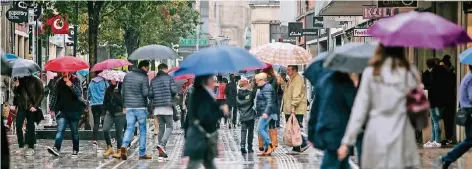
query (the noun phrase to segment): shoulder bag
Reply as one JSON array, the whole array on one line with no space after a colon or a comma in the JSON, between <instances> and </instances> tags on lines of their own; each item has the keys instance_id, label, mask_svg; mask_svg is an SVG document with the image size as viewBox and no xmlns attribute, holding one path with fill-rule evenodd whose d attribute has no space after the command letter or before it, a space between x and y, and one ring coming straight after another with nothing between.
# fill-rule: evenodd
<instances>
[{"instance_id":1,"label":"shoulder bag","mask_svg":"<svg viewBox=\"0 0 472 169\"><path fill-rule=\"evenodd\" d=\"M409 118L412 124L414 129L418 131L422 130L427 127L428 123L428 115L430 111L430 104L425 94L423 89L421 89L418 84L418 87L409 90L406 96L406 100L407 112ZM418 78L414 72L408 71L405 77L406 87L408 87L408 73L412 74L416 81L419 81Z\"/></svg>"}]
</instances>

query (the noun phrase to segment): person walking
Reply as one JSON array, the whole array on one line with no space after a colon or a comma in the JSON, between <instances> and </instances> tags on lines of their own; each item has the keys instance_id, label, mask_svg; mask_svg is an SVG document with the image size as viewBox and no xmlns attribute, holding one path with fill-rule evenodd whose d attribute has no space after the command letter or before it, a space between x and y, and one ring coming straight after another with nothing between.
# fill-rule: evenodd
<instances>
[{"instance_id":1,"label":"person walking","mask_svg":"<svg viewBox=\"0 0 472 169\"><path fill-rule=\"evenodd\" d=\"M237 94L237 88L236 79L234 75L235 74L230 74L230 81L227 85L225 89L226 100L226 104L228 105L230 111L232 111L232 123L228 125L232 125L232 127L236 128L237 120L238 116L237 100L236 102Z\"/></svg>"},{"instance_id":2,"label":"person walking","mask_svg":"<svg viewBox=\"0 0 472 169\"><path fill-rule=\"evenodd\" d=\"M92 143L96 148L97 144L98 134L99 127L101 123L101 118L104 113L103 100L104 102L105 93L109 85L105 79L99 76L97 76L91 80L89 86L87 90L88 91L87 96L90 103L92 113L93 117L93 126L92 139ZM97 75L101 72L96 72Z\"/></svg>"},{"instance_id":3,"label":"person walking","mask_svg":"<svg viewBox=\"0 0 472 169\"><path fill-rule=\"evenodd\" d=\"M57 130L54 147L48 147L47 149L49 153L55 156L59 156L64 135L67 124L71 130L72 140L73 146L72 157L77 157L79 150L79 142L78 123L86 107L85 102L82 97L82 90L80 82L78 78L67 72L63 72L62 77L58 80L56 85L50 96L50 102L49 109L55 113L57 124Z\"/></svg>"},{"instance_id":4,"label":"person walking","mask_svg":"<svg viewBox=\"0 0 472 169\"><path fill-rule=\"evenodd\" d=\"M361 83L356 96L349 121L338 151L338 159L343 160L348 156L350 146L354 146L365 123L368 119L363 140L362 157L362 168L371 169L377 168L388 169L403 169L420 167L421 163L415 140L415 132L407 113L407 91L418 88L421 84L418 71L409 62L405 55L405 48L401 47L384 47L381 43L376 50L376 55L370 60L369 65L362 74Z\"/></svg>"},{"instance_id":5,"label":"person walking","mask_svg":"<svg viewBox=\"0 0 472 169\"><path fill-rule=\"evenodd\" d=\"M106 114L104 119L103 130L104 136L107 146L106 152L102 155L107 159L111 154L115 158L121 158L120 147L122 145L123 135L123 131L125 127L126 123L126 119L124 110L123 99L121 93L121 85L119 85L117 81L111 79L110 84L106 91L103 103L104 109L106 110ZM114 123L115 127L115 136L117 144L117 149L116 154L113 150L112 143L110 135L110 130Z\"/></svg>"},{"instance_id":6,"label":"person walking","mask_svg":"<svg viewBox=\"0 0 472 169\"><path fill-rule=\"evenodd\" d=\"M124 102L124 110L126 114L126 130L123 137L123 142L120 149L121 155L121 159L126 160L128 156L127 149L133 136L136 122L138 122L139 126L139 159L152 159L152 155L146 154L146 145L147 133L146 122L148 114L147 111L147 99L149 95L149 82L147 74L150 66L150 61L144 60L138 63L138 68L133 70L125 75L123 82L122 91L123 98Z\"/></svg>"},{"instance_id":7,"label":"person walking","mask_svg":"<svg viewBox=\"0 0 472 169\"><path fill-rule=\"evenodd\" d=\"M37 122L37 113L43 113L40 109L44 90L43 85L41 81L38 77L32 76L27 76L17 79L15 82L14 93L16 98L17 104L17 109L16 126L17 138L20 151L24 152L26 156L33 156L35 151L34 150L34 145L36 142L35 126L35 122ZM23 130L23 126L26 118L26 132L24 136ZM28 149L24 149L25 143L28 145Z\"/></svg>"},{"instance_id":8,"label":"person walking","mask_svg":"<svg viewBox=\"0 0 472 169\"><path fill-rule=\"evenodd\" d=\"M159 119L159 129L157 143L158 143L156 148L159 153L159 157L167 158L168 157L165 150L165 147L169 138L172 133L173 129L173 99L177 92L176 86L172 77L166 73L168 69L168 65L161 63L163 64L158 65L158 72L151 82L149 90L149 98L152 102L153 112L154 117Z\"/></svg>"},{"instance_id":9,"label":"person walking","mask_svg":"<svg viewBox=\"0 0 472 169\"><path fill-rule=\"evenodd\" d=\"M468 72L465 76L461 83L459 90L459 103L461 108L468 112L469 116L464 127L465 127L465 132L466 138L462 142L455 146L444 156L440 157L440 162L443 169L448 169L451 164L456 161L469 150L472 148L472 121L470 117L470 113L472 108L472 98L471 100L472 92L472 66L468 64Z\"/></svg>"},{"instance_id":10,"label":"person walking","mask_svg":"<svg viewBox=\"0 0 472 169\"><path fill-rule=\"evenodd\" d=\"M257 85L254 84L251 90L251 86L246 78L242 78L239 82L240 87L237 93L237 105L240 112L241 132L241 140L240 144L241 148L241 153L243 154L250 153L254 153L253 146L254 126L256 117L256 113L254 109L253 110L254 102L257 90ZM247 148L246 145L246 137L247 139Z\"/></svg>"},{"instance_id":11,"label":"person walking","mask_svg":"<svg viewBox=\"0 0 472 169\"><path fill-rule=\"evenodd\" d=\"M228 80L227 79L222 77L223 76L219 76L220 77L217 77L218 82L216 87L215 85L216 93L216 97L217 101L220 105L224 105L226 104L226 100L227 98L225 93L227 84L228 84ZM229 117L231 116L226 117L225 115L223 123L224 124L230 129L231 129L231 125L229 123ZM220 124L221 123L218 123L218 128Z\"/></svg>"},{"instance_id":12,"label":"person walking","mask_svg":"<svg viewBox=\"0 0 472 169\"><path fill-rule=\"evenodd\" d=\"M298 66L294 65L289 65L287 68L287 72L290 77L290 79L284 90L282 108L285 113L285 119L288 120L291 114L295 114L297 120L300 125L300 128L303 128L303 120L304 116L307 112L307 102L306 89L303 78L301 76L298 72ZM292 151L295 153L301 153L308 149L309 147L307 143L306 138L302 136L302 142L301 146L293 147Z\"/></svg>"},{"instance_id":13,"label":"person walking","mask_svg":"<svg viewBox=\"0 0 472 169\"><path fill-rule=\"evenodd\" d=\"M268 77L266 73L260 73L255 76L255 80L257 85L260 89L259 93L257 94L256 103L256 110L259 116L260 116L258 126L258 132L261 136L264 141L263 150L257 155L260 156L271 155L274 151L277 146L273 145L269 134L269 124L272 118L272 116L277 110L275 106L276 104L274 87L273 89L272 85L268 81Z\"/></svg>"},{"instance_id":14,"label":"person walking","mask_svg":"<svg viewBox=\"0 0 472 169\"><path fill-rule=\"evenodd\" d=\"M184 156L188 156L190 159L187 166L187 169L199 169L201 164L207 169L217 169L213 159L218 156L217 143L218 138L217 125L218 121L224 116L228 116L230 114L227 104L220 105L217 101L213 91L215 87L215 81L212 75L206 75L202 76L196 76L191 94L189 110L187 115L188 123L185 140L184 151Z\"/></svg>"}]
</instances>

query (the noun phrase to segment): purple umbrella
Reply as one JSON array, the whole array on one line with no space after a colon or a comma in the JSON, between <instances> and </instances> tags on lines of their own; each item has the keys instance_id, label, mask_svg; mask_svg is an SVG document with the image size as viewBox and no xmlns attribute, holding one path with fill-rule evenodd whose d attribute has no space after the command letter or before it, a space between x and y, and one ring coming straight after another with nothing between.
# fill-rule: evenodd
<instances>
[{"instance_id":1,"label":"purple umbrella","mask_svg":"<svg viewBox=\"0 0 472 169\"><path fill-rule=\"evenodd\" d=\"M439 49L465 43L472 42L472 40L463 28L444 18L429 12L422 12L410 11L412 12L403 13L389 18L383 19L379 21L369 28L368 34L374 37L386 46L398 46L415 47Z\"/></svg>"}]
</instances>

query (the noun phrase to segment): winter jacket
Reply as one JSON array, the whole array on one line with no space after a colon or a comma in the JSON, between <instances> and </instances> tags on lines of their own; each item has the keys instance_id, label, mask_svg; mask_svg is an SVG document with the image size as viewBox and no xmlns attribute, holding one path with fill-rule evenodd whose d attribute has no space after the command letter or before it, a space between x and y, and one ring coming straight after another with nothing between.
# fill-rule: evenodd
<instances>
[{"instance_id":1,"label":"winter jacket","mask_svg":"<svg viewBox=\"0 0 472 169\"><path fill-rule=\"evenodd\" d=\"M144 70L140 69L136 69L126 74L123 81L122 94L122 95L124 99L124 107L127 108L147 108L147 98L149 95L149 82L147 73Z\"/></svg>"},{"instance_id":2,"label":"winter jacket","mask_svg":"<svg viewBox=\"0 0 472 169\"><path fill-rule=\"evenodd\" d=\"M283 111L287 114L289 114L292 108L295 108L295 113L301 115L302 115L306 114L307 110L307 103L306 88L304 83L304 79L297 73L296 73L290 77L290 80L286 87L285 87L283 95Z\"/></svg>"},{"instance_id":3,"label":"winter jacket","mask_svg":"<svg viewBox=\"0 0 472 169\"><path fill-rule=\"evenodd\" d=\"M237 100L236 98L238 94L237 93L237 87L236 82L232 82L228 83L225 89L226 101L226 103L227 105L232 107L237 105Z\"/></svg>"},{"instance_id":4,"label":"winter jacket","mask_svg":"<svg viewBox=\"0 0 472 169\"><path fill-rule=\"evenodd\" d=\"M269 116L276 113L277 112L275 96L275 92L271 84L270 83L266 83L265 85L261 87L260 91L257 96L256 103L256 110L258 115L261 116L263 113L268 115Z\"/></svg>"},{"instance_id":5,"label":"winter jacket","mask_svg":"<svg viewBox=\"0 0 472 169\"><path fill-rule=\"evenodd\" d=\"M24 77L19 79L19 81L20 85L14 88L14 92L16 100L16 104L17 103L19 108L29 110L30 107L40 108L41 104L43 98L44 88L41 80L37 77L31 76L27 76L29 77Z\"/></svg>"},{"instance_id":6,"label":"winter jacket","mask_svg":"<svg viewBox=\"0 0 472 169\"><path fill-rule=\"evenodd\" d=\"M160 70L151 82L151 84L149 88L149 98L152 102L152 106L155 107L169 107L173 105L173 97L176 95L177 91L176 86L172 77L166 73Z\"/></svg>"},{"instance_id":7,"label":"winter jacket","mask_svg":"<svg viewBox=\"0 0 472 169\"><path fill-rule=\"evenodd\" d=\"M115 86L109 86L105 94L103 105L104 107L107 112L108 113L112 115L123 115L123 99L121 93L119 89L115 89Z\"/></svg>"},{"instance_id":8,"label":"winter jacket","mask_svg":"<svg viewBox=\"0 0 472 169\"><path fill-rule=\"evenodd\" d=\"M82 89L79 80L75 77L71 77L72 86L67 86L62 78L58 79L54 89L50 96L50 110L55 112L60 117L65 117L71 120L79 120L81 116L85 109L85 104L82 98Z\"/></svg>"},{"instance_id":9,"label":"winter jacket","mask_svg":"<svg viewBox=\"0 0 472 169\"><path fill-rule=\"evenodd\" d=\"M98 76L94 78L93 78L90 83L88 89L88 100L90 101L90 105L102 105L104 100L105 93L108 86L109 86L107 82L104 78Z\"/></svg>"},{"instance_id":10,"label":"winter jacket","mask_svg":"<svg viewBox=\"0 0 472 169\"><path fill-rule=\"evenodd\" d=\"M450 98L451 92L447 89L454 88L452 85L455 83L450 79L450 74L447 69L441 66L435 66L437 67L433 68L432 73L433 78L430 90L428 90L428 98L432 107L443 107L447 105L448 105L448 100L445 98Z\"/></svg>"},{"instance_id":11,"label":"winter jacket","mask_svg":"<svg viewBox=\"0 0 472 169\"><path fill-rule=\"evenodd\" d=\"M240 112L240 121L242 122L246 121L253 120L256 118L256 113L254 109L253 108L254 104L254 100L256 95L257 90L252 90L252 91L246 88L241 88L238 90L237 97L238 109Z\"/></svg>"}]
</instances>

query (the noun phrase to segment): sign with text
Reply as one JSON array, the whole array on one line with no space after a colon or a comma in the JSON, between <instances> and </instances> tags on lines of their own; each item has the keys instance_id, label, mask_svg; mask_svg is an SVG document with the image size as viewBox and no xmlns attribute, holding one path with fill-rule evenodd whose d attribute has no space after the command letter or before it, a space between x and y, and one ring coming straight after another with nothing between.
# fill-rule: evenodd
<instances>
[{"instance_id":1,"label":"sign with text","mask_svg":"<svg viewBox=\"0 0 472 169\"><path fill-rule=\"evenodd\" d=\"M26 9L16 8L11 8L6 12L6 16L9 21L16 23L23 23L28 21L28 11Z\"/></svg>"},{"instance_id":2,"label":"sign with text","mask_svg":"<svg viewBox=\"0 0 472 169\"><path fill-rule=\"evenodd\" d=\"M374 6L363 6L363 19L377 19L390 17L396 15L400 13L400 12L399 8L378 8Z\"/></svg>"},{"instance_id":3,"label":"sign with text","mask_svg":"<svg viewBox=\"0 0 472 169\"><path fill-rule=\"evenodd\" d=\"M318 29L302 29L302 35L305 36L319 36Z\"/></svg>"},{"instance_id":4,"label":"sign with text","mask_svg":"<svg viewBox=\"0 0 472 169\"><path fill-rule=\"evenodd\" d=\"M197 42L199 46L208 46L209 44L209 40L207 39L199 39L198 41L195 39L180 39L179 44L179 46L196 46Z\"/></svg>"},{"instance_id":5,"label":"sign with text","mask_svg":"<svg viewBox=\"0 0 472 169\"><path fill-rule=\"evenodd\" d=\"M417 0L378 0L378 7L381 8L385 8L389 7L390 8L414 8L418 7L418 3Z\"/></svg>"},{"instance_id":6,"label":"sign with text","mask_svg":"<svg viewBox=\"0 0 472 169\"><path fill-rule=\"evenodd\" d=\"M292 37L298 37L302 36L303 23L301 22L289 22L288 25L288 31L289 35L287 36Z\"/></svg>"},{"instance_id":7,"label":"sign with text","mask_svg":"<svg viewBox=\"0 0 472 169\"><path fill-rule=\"evenodd\" d=\"M40 4L34 2L24 1L14 1L14 8L19 8L23 9L28 10L28 8L30 8L34 9L34 20L37 20L40 16L42 12L42 8Z\"/></svg>"},{"instance_id":8,"label":"sign with text","mask_svg":"<svg viewBox=\"0 0 472 169\"><path fill-rule=\"evenodd\" d=\"M321 17L317 16L314 16L313 19L313 28L319 29L324 28L324 19L321 15Z\"/></svg>"},{"instance_id":9,"label":"sign with text","mask_svg":"<svg viewBox=\"0 0 472 169\"><path fill-rule=\"evenodd\" d=\"M353 36L356 37L369 37L371 36L367 34L367 30L369 29L354 29Z\"/></svg>"}]
</instances>

